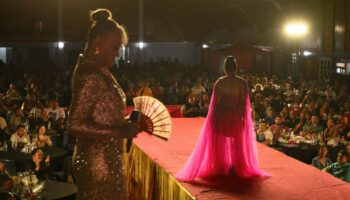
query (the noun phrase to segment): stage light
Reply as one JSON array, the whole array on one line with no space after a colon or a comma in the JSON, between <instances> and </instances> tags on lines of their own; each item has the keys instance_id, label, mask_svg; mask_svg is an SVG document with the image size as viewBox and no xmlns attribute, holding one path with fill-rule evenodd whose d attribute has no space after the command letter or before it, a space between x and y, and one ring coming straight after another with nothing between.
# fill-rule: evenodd
<instances>
[{"instance_id":1,"label":"stage light","mask_svg":"<svg viewBox=\"0 0 350 200\"><path fill-rule=\"evenodd\" d=\"M298 24L288 24L285 29L286 33L290 35L301 35L306 34L307 30L307 26L306 25L301 23L296 23Z\"/></svg>"},{"instance_id":2,"label":"stage light","mask_svg":"<svg viewBox=\"0 0 350 200\"><path fill-rule=\"evenodd\" d=\"M138 47L141 49L143 49L145 47L145 43L141 41L138 43Z\"/></svg>"},{"instance_id":3,"label":"stage light","mask_svg":"<svg viewBox=\"0 0 350 200\"><path fill-rule=\"evenodd\" d=\"M58 47L59 49L63 49L65 44L63 43L65 42L59 41L58 43Z\"/></svg>"},{"instance_id":4,"label":"stage light","mask_svg":"<svg viewBox=\"0 0 350 200\"><path fill-rule=\"evenodd\" d=\"M304 56L308 56L312 55L312 52L306 51L304 51L303 54Z\"/></svg>"},{"instance_id":5,"label":"stage light","mask_svg":"<svg viewBox=\"0 0 350 200\"><path fill-rule=\"evenodd\" d=\"M206 44L203 44L202 47L203 49L208 48L210 47Z\"/></svg>"}]
</instances>

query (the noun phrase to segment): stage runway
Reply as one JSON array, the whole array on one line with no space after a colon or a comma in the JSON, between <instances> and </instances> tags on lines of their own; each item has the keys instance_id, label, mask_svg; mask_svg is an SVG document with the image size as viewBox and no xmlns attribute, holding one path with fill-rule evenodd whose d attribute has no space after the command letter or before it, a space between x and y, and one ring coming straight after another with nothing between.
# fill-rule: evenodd
<instances>
[{"instance_id":1,"label":"stage runway","mask_svg":"<svg viewBox=\"0 0 350 200\"><path fill-rule=\"evenodd\" d=\"M259 164L261 168L272 175L273 177L254 182L244 179L221 177L211 182L205 181L199 181L194 184L176 181L173 176L178 172L190 155L195 145L205 118L172 118L173 128L170 140L166 141L143 132L134 140L134 144L128 157L125 161L125 169L128 188L131 192L130 199L162 199L166 200L177 199L196 199L200 200L231 199L265 199L272 200L293 199L298 200L303 199L350 199L350 184L338 179L311 166L289 157L278 151L258 143Z\"/></svg>"}]
</instances>

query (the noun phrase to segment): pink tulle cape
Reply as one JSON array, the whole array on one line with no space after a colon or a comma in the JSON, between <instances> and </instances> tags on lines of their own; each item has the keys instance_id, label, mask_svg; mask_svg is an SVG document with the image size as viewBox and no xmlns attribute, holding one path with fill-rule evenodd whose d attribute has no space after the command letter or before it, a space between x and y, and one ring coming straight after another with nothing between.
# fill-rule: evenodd
<instances>
[{"instance_id":1,"label":"pink tulle cape","mask_svg":"<svg viewBox=\"0 0 350 200\"><path fill-rule=\"evenodd\" d=\"M258 168L258 162L256 142L256 138L251 117L250 103L248 91L245 92L245 102L240 102L239 97L226 94L215 94L216 92L214 88L208 113L206 120L202 129L196 146L192 154L183 167L175 176L176 179L183 181L193 181L196 177L200 178L211 177L217 175L228 175L233 174L239 177L252 177L263 176L267 177L271 175Z\"/></svg>"}]
</instances>

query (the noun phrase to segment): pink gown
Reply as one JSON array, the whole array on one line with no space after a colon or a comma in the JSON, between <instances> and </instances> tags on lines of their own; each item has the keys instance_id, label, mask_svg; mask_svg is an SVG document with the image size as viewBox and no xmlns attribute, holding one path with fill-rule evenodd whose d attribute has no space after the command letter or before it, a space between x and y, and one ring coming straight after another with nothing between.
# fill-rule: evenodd
<instances>
[{"instance_id":1,"label":"pink gown","mask_svg":"<svg viewBox=\"0 0 350 200\"><path fill-rule=\"evenodd\" d=\"M258 164L256 142L256 138L251 117L249 95L246 83L244 82L243 87L238 92L223 93L217 89L217 85L220 80L225 78L220 78L214 88L206 120L202 129L196 146L192 154L183 167L175 176L176 179L183 181L192 181L196 178L202 178L211 177L217 175L225 175L234 174L239 177L266 176L270 176L269 174L259 169ZM244 80L241 79L242 84Z\"/></svg>"}]
</instances>

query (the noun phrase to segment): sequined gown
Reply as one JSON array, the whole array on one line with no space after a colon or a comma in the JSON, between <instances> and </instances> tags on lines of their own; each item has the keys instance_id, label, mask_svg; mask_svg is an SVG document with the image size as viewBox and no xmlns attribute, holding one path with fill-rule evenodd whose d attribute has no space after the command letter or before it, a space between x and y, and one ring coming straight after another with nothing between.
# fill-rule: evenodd
<instances>
[{"instance_id":1,"label":"sequined gown","mask_svg":"<svg viewBox=\"0 0 350 200\"><path fill-rule=\"evenodd\" d=\"M77 137L73 158L73 164L78 190L77 199L99 200L103 199L110 200L121 200L128 199L127 193L125 187L122 160L122 139L118 138L115 132L119 127L126 123L124 111L125 109L125 95L117 82L107 67L98 65L98 64L80 55L78 62L73 74L72 83L72 100L70 110L70 133Z\"/></svg>"}]
</instances>

